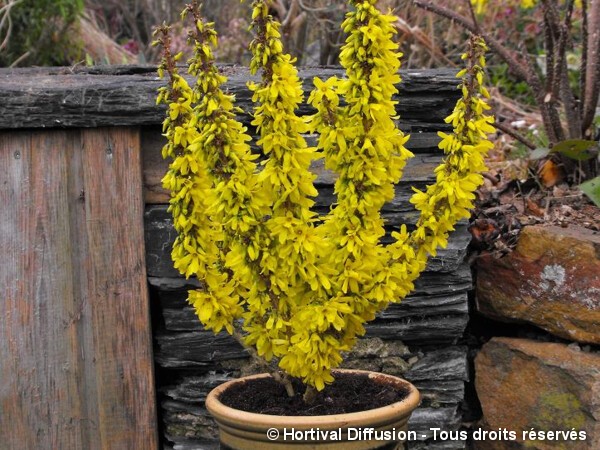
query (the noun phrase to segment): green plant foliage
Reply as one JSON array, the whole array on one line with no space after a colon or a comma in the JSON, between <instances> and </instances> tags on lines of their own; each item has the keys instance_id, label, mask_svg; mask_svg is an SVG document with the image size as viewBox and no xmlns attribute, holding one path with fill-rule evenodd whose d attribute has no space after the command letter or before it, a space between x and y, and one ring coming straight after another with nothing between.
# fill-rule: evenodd
<instances>
[{"instance_id":1,"label":"green plant foliage","mask_svg":"<svg viewBox=\"0 0 600 450\"><path fill-rule=\"evenodd\" d=\"M594 204L600 208L600 176L595 178L587 181L581 184L579 187L594 203Z\"/></svg>"},{"instance_id":2,"label":"green plant foliage","mask_svg":"<svg viewBox=\"0 0 600 450\"><path fill-rule=\"evenodd\" d=\"M570 139L558 143L552 147L552 151L559 153L571 159L579 161L583 161L591 159L598 155L598 144L596 141L579 139Z\"/></svg>"},{"instance_id":3,"label":"green plant foliage","mask_svg":"<svg viewBox=\"0 0 600 450\"><path fill-rule=\"evenodd\" d=\"M570 139L558 143L551 148L549 147L539 147L533 150L529 155L529 160L536 160L544 158L553 153L558 153L573 160L580 161L585 161L598 156L598 142L590 140L576 139Z\"/></svg>"},{"instance_id":4,"label":"green plant foliage","mask_svg":"<svg viewBox=\"0 0 600 450\"><path fill-rule=\"evenodd\" d=\"M0 53L0 66L8 66L18 61L28 65L61 65L69 63L80 56L81 46L71 38L69 31L70 27L83 11L84 7L84 0L13 0L8 3L3 22L7 26L0 31L7 36L6 46Z\"/></svg>"},{"instance_id":5,"label":"green plant foliage","mask_svg":"<svg viewBox=\"0 0 600 450\"><path fill-rule=\"evenodd\" d=\"M551 154L552 150L550 147L537 147L537 148L530 152L529 155L529 159L532 160L538 160L546 157Z\"/></svg>"},{"instance_id":6,"label":"green plant foliage","mask_svg":"<svg viewBox=\"0 0 600 450\"><path fill-rule=\"evenodd\" d=\"M439 133L445 158L436 170L436 183L414 194L411 200L421 216L412 232L403 225L390 246L380 243L385 233L381 207L394 197L394 184L400 180L405 162L413 154L404 147L409 138L396 127L395 95L401 56L393 39L395 17L379 12L375 0L349 0L351 8L342 26L348 37L339 57L347 75L342 79L314 80L315 87L307 101L317 110L309 119L295 115L304 95L293 57L283 51L279 24L269 13L268 0L254 0L252 7L251 73L260 74L260 81L248 83L255 103L253 124L260 134L257 143L266 158L259 166L250 150L246 129L235 119L234 97L223 92L224 77L215 67L213 52L217 38L212 24L203 21L194 2L183 13L193 16L195 30L191 36L195 56L188 62L188 72L196 79L193 87L178 73L176 61L181 55L171 55L168 26L160 28L158 43L166 50L158 74L169 77L169 84L159 90L158 102L168 104L163 155L172 161L162 183L171 193L170 209L178 235L171 254L176 268L187 277L195 276L203 281L203 288L189 292L189 299L203 325L217 333L224 329L235 335L257 355L278 366L286 375L302 379L307 385L320 390L333 380L332 371L365 331L364 325L392 302L398 302L414 289L414 282L438 247L445 247L455 222L470 215L477 187L482 184L483 158L492 145L486 136L494 131L492 116L487 115L489 94L483 85L486 44L479 38L471 38L465 69L460 72L462 97L446 121L453 126L453 133ZM319 218L311 209L317 194L310 163L319 158L338 175L335 187L338 202L328 215ZM309 147L302 135L309 131L319 133L318 147Z\"/></svg>"},{"instance_id":7,"label":"green plant foliage","mask_svg":"<svg viewBox=\"0 0 600 450\"><path fill-rule=\"evenodd\" d=\"M535 105L536 101L529 85L525 81L515 80L514 77L509 72L508 64L503 63L492 65L490 64L488 71L490 78L490 84L491 84L499 88L502 93L508 97L527 105Z\"/></svg>"}]
</instances>

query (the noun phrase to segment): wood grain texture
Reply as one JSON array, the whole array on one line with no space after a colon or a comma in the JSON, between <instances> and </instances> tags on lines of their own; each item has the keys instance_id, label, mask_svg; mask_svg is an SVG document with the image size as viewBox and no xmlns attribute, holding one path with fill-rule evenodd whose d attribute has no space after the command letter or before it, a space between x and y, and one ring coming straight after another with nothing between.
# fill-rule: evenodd
<instances>
[{"instance_id":1,"label":"wood grain texture","mask_svg":"<svg viewBox=\"0 0 600 450\"><path fill-rule=\"evenodd\" d=\"M164 106L155 104L157 88L165 83L156 76L156 66L121 67L117 66L104 68L56 69L40 68L0 69L0 129L52 127L82 127L155 125L161 123L164 117ZM439 69L435 70L410 70L401 72L403 80L399 87L401 98L397 108L403 120L417 124L422 121L431 122L433 118L439 122L448 114L458 97L456 70ZM223 66L221 71L230 78L225 86L228 91L235 94L240 106L245 112L241 117L244 122L249 123L249 113L252 109L251 94L246 85L247 81L253 78L245 67ZM308 67L300 69L299 74L307 92L312 86L312 79L316 76L324 78L334 75L342 76L342 69L329 67ZM307 114L311 109L305 104L300 106L299 114Z\"/></svg>"},{"instance_id":2,"label":"wood grain texture","mask_svg":"<svg viewBox=\"0 0 600 450\"><path fill-rule=\"evenodd\" d=\"M0 445L3 449L157 449L154 385L143 238L141 176L141 166L138 131L121 129L83 130L3 133L0 138L0 203L5 209L0 220L0 244L3 260L0 270L0 281L5 293L0 300Z\"/></svg>"},{"instance_id":3,"label":"wood grain texture","mask_svg":"<svg viewBox=\"0 0 600 450\"><path fill-rule=\"evenodd\" d=\"M1 400L0 429L1 441L10 448L36 448L43 442L47 448L76 448L82 445L84 438L77 423L82 405L77 382L81 368L77 354L76 329L68 319L75 316L73 268L68 237L64 230L69 230L69 214L63 214L57 206L68 204L68 161L64 149L69 145L67 134L56 133L49 139L40 134L19 133L14 135L3 135L0 141L1 204L7 209L2 216L2 230L0 237L3 259L0 274L0 282L6 292L0 307L0 360Z\"/></svg>"}]
</instances>

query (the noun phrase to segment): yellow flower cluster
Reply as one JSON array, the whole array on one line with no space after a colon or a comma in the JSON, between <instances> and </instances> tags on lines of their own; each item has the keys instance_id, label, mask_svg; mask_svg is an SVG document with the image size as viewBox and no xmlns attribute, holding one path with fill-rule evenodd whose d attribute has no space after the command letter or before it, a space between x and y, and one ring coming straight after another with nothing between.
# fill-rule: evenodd
<instances>
[{"instance_id":1,"label":"yellow flower cluster","mask_svg":"<svg viewBox=\"0 0 600 450\"><path fill-rule=\"evenodd\" d=\"M446 155L442 164L436 168L436 183L423 192L416 189L411 201L420 212L420 217L414 230L409 234L404 226L399 234L394 234L397 240L389 248L392 260L391 268L396 278L398 274L403 275L396 280L397 284L405 283L400 293L407 287L412 288L412 283L418 276L425 266L428 255L436 255L436 247L445 247L448 240L448 233L452 231L455 223L470 216L470 209L474 208L475 190L484 182L480 173L486 170L484 159L486 152L494 146L488 139L487 135L494 132L493 117L486 114L490 107L486 102L490 95L483 85L485 61L484 54L488 49L482 38L472 37L469 42L468 51L462 56L469 64L456 75L462 79L461 91L463 95L445 121L453 126L453 134L438 133L441 139L439 146Z\"/></svg>"},{"instance_id":2,"label":"yellow flower cluster","mask_svg":"<svg viewBox=\"0 0 600 450\"><path fill-rule=\"evenodd\" d=\"M267 159L259 176L262 188L272 200L270 215L264 222L263 235L255 251L262 283L267 292L261 292L261 300L249 302L243 327L248 345L255 345L258 354L267 358L278 357L280 367L292 375L304 378L308 383L323 387L323 380L311 378L313 371L305 358L298 365L292 357L300 347L306 347L307 317L316 317L310 309L316 303L326 303L331 285L328 275L332 272L327 266L323 257L330 243L315 231L316 214L311 211L317 192L313 184L315 176L310 170L311 162L320 157L314 148L308 147L303 136L307 131L307 123L295 113L303 98L302 85L291 55L283 53L279 25L269 13L268 0L255 0L252 5L252 26L255 32L255 38L250 46L253 56L250 66L252 73L261 72L261 83L249 83L255 105L254 122L260 137L257 142Z\"/></svg>"},{"instance_id":3,"label":"yellow flower cluster","mask_svg":"<svg viewBox=\"0 0 600 450\"><path fill-rule=\"evenodd\" d=\"M393 298L387 282L389 271L386 265L385 251L378 241L385 235L384 222L379 212L384 204L394 198L394 184L400 180L407 159L413 155L403 145L409 140L395 125L395 101L391 100L398 91L394 86L401 81L398 73L401 55L392 39L395 32L393 25L394 16L383 14L377 9L375 0L350 2L354 8L347 16L342 26L348 37L340 52L340 61L346 72L346 79L332 78L326 81L315 79L315 88L308 101L318 111L310 120L311 129L319 133L319 146L326 157L326 167L338 174L335 189L337 204L318 231L327 238L332 249L326 256L329 266L335 269L329 282L335 287L329 302L337 305L338 316L324 329L313 326L311 335L325 337L309 346L305 343L304 355L296 356L299 363L307 359L319 370L310 374L317 380L329 376L330 367L338 362L330 357L354 345L357 336L364 334L363 323L373 319L376 313ZM344 98L345 104L340 106L340 98Z\"/></svg>"},{"instance_id":4,"label":"yellow flower cluster","mask_svg":"<svg viewBox=\"0 0 600 450\"><path fill-rule=\"evenodd\" d=\"M269 0L254 0L251 73L261 72L260 82L249 82L255 104L253 124L260 135L257 143L266 158L259 167L251 153L245 128L235 118L234 99L220 89L226 78L218 72L211 52L217 41L213 27L200 18L197 6L189 6L196 28L192 38L196 54L189 62L189 72L197 80L192 88L177 72L167 47L160 71L170 73L170 84L159 92L159 100L170 107L163 127L168 141L162 155L174 159L162 183L172 194L170 206L178 236L173 249L174 265L186 276L197 276L205 286L188 294L202 324L214 331L238 332L266 360L275 360L282 370L319 390L333 380L331 371L365 331L364 324L390 303L402 300L413 288L413 284L438 246L445 246L455 222L468 216L477 186L482 182L483 156L491 145L485 136L494 130L485 99L488 95L482 84L485 43L474 39L465 57L470 65L461 73L463 97L447 120L454 128L453 134L440 134L445 160L436 170L437 181L424 192L416 192L412 200L421 215L415 230L400 229L393 244L384 247L380 242L385 233L381 207L394 197L394 184L400 180L407 159L413 155L404 147L408 139L396 126L396 96L401 55L393 39L395 18L376 9L377 0L349 0L353 8L342 25L348 37L339 57L347 76L342 79L314 80L315 87L308 100L317 112L306 120L295 115L304 95L293 58L283 52L279 25L269 13ZM310 164L324 155L325 166L339 175L335 185L337 205L323 218L311 211L316 194ZM319 133L317 148L309 147L302 135L310 131Z\"/></svg>"},{"instance_id":5,"label":"yellow flower cluster","mask_svg":"<svg viewBox=\"0 0 600 450\"><path fill-rule=\"evenodd\" d=\"M246 130L235 118L234 98L220 89L226 78L218 72L211 49L216 45L216 34L212 23L206 23L201 19L197 7L190 6L184 10L183 17L192 12L195 28L190 38L194 46L194 57L189 61L188 72L197 79L192 89L183 77L179 76L173 61L164 58L159 71L170 73L170 84L159 92L159 102L169 103L169 114L164 123L164 130L167 141L162 155L173 159L163 180L163 186L171 192L170 209L178 235L173 246L172 255L175 267L187 277L194 276L203 281L203 290L189 291L189 300L203 324L218 333L223 328L233 334L233 324L243 313L241 298L246 296L250 283L242 270L232 273L226 265L231 258L229 249L240 249L244 241L251 238L253 230L265 214L266 201L257 179L255 156L251 154Z\"/></svg>"},{"instance_id":6,"label":"yellow flower cluster","mask_svg":"<svg viewBox=\"0 0 600 450\"><path fill-rule=\"evenodd\" d=\"M178 234L172 250L172 256L176 268L187 277L197 275L203 278L206 274L207 268L211 263L211 255L216 255L216 246L213 234L215 230L205 212L208 205L211 183L203 166L188 146L198 135L192 109L193 91L185 79L178 72L176 64L181 55L172 56L168 49L169 41L169 27L163 27L156 32L162 36L154 44L162 44L165 48L165 56L159 68L159 75L164 76L166 71L170 77L168 86L160 88L156 103L167 103L169 110L163 125L163 131L167 141L162 151L163 158L172 158L169 169L163 180L163 186L172 193L169 210L173 215L175 228Z\"/></svg>"}]
</instances>

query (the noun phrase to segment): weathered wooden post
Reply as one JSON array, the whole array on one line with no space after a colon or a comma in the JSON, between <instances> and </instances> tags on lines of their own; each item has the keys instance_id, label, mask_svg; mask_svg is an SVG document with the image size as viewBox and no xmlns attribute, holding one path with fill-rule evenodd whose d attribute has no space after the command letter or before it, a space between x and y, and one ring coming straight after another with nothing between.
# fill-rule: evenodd
<instances>
[{"instance_id":1,"label":"weathered wooden post","mask_svg":"<svg viewBox=\"0 0 600 450\"><path fill-rule=\"evenodd\" d=\"M139 129L120 120L118 114L135 116L135 112L122 109L123 94L104 84L107 78L31 70L5 71L0 72L0 204L4 210L0 222L0 285L3 291L0 301L0 444L5 449L158 449L150 322L144 253L142 171ZM92 110L103 116L99 120L86 114Z\"/></svg>"}]
</instances>

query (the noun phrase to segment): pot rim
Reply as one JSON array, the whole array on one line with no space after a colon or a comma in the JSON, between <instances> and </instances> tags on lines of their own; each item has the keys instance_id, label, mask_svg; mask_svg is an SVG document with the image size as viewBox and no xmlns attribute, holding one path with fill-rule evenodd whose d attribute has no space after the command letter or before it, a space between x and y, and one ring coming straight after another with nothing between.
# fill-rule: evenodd
<instances>
[{"instance_id":1,"label":"pot rim","mask_svg":"<svg viewBox=\"0 0 600 450\"><path fill-rule=\"evenodd\" d=\"M249 380L272 377L267 373L248 376L226 382L213 389L208 395L205 402L206 407L219 423L232 423L243 422L245 428L261 430L277 426L299 429L320 428L335 428L349 426L357 427L364 426L381 426L396 421L401 411L408 415L420 404L420 395L415 386L402 378L377 372L363 370L343 369L336 369L332 372L367 374L369 378L386 380L397 386L401 385L408 388L408 394L403 400L378 408L349 413L313 416L286 416L272 415L248 412L227 406L220 402L219 398L222 393L234 384L243 383Z\"/></svg>"}]
</instances>

